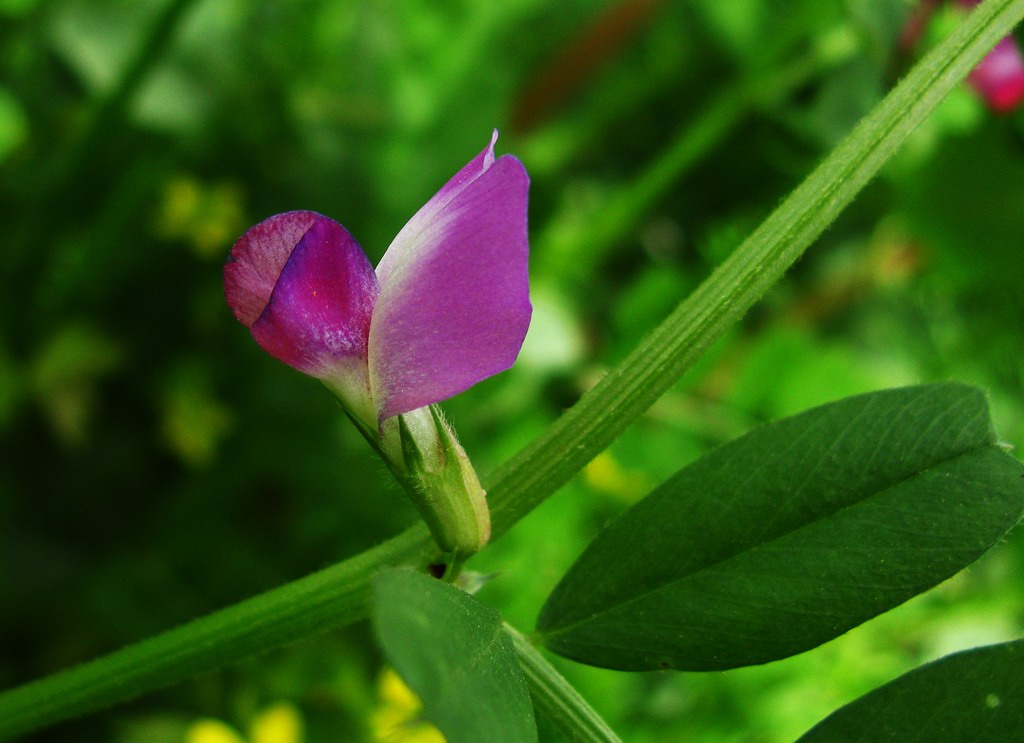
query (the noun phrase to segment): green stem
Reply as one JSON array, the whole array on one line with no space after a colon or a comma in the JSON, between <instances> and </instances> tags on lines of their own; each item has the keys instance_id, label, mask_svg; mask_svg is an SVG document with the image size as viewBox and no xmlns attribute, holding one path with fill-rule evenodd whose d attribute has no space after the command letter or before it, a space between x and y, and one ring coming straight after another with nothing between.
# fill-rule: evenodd
<instances>
[{"instance_id":1,"label":"green stem","mask_svg":"<svg viewBox=\"0 0 1024 743\"><path fill-rule=\"evenodd\" d=\"M855 196L950 89L1024 16L1024 0L988 0L970 14L962 26L920 63L738 249L631 354L538 439L493 473L489 493L495 537L499 536L566 482L652 404L696 359L768 289ZM434 556L427 531L421 524L378 547L338 565L81 666L0 694L0 739L7 738L171 684L253 654L356 621L366 615L369 577L383 566L427 562Z\"/></svg>"},{"instance_id":2,"label":"green stem","mask_svg":"<svg viewBox=\"0 0 1024 743\"><path fill-rule=\"evenodd\" d=\"M422 563L429 557L422 549L431 543L425 528L415 528L367 552L327 569L186 624L93 661L0 694L0 739L6 739L83 713L98 709L262 652L363 618L369 598L368 577L383 566Z\"/></svg>"},{"instance_id":3,"label":"green stem","mask_svg":"<svg viewBox=\"0 0 1024 743\"><path fill-rule=\"evenodd\" d=\"M535 711L544 715L555 724L571 743L621 743L620 739L608 725L575 689L524 636L509 624L503 623L504 630L511 637L516 654L530 690Z\"/></svg>"}]
</instances>

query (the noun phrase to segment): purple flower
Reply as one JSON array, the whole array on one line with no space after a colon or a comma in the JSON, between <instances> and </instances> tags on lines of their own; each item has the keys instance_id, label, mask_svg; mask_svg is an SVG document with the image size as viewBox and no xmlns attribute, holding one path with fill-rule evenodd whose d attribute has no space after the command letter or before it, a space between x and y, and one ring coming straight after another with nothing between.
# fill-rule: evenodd
<instances>
[{"instance_id":1,"label":"purple flower","mask_svg":"<svg viewBox=\"0 0 1024 743\"><path fill-rule=\"evenodd\" d=\"M512 365L524 339L532 312L528 296L527 200L529 179L521 163L509 154L495 159L496 130L489 145L426 203L400 231L374 271L355 239L338 223L312 211L294 211L271 217L247 231L233 247L224 271L226 299L233 312L268 353L303 372L325 381L357 419L373 425L447 398Z\"/></svg>"}]
</instances>

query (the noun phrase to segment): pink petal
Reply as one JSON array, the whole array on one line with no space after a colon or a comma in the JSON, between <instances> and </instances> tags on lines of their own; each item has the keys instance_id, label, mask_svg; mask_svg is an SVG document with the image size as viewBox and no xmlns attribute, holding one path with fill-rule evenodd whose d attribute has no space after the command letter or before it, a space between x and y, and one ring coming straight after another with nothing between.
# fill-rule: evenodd
<instances>
[{"instance_id":1,"label":"pink petal","mask_svg":"<svg viewBox=\"0 0 1024 743\"><path fill-rule=\"evenodd\" d=\"M226 300L238 320L248 328L254 323L266 307L278 278L294 248L305 233L320 215L309 211L293 211L270 217L247 231L233 246L224 268L224 283Z\"/></svg>"},{"instance_id":2,"label":"pink petal","mask_svg":"<svg viewBox=\"0 0 1024 743\"><path fill-rule=\"evenodd\" d=\"M525 337L532 311L528 296L527 202L529 179L521 163L509 154L494 160L494 135L489 146L454 176L405 226L388 249L377 270L381 286L370 329L369 358L371 385L380 420L446 399L513 364Z\"/></svg>"},{"instance_id":3,"label":"pink petal","mask_svg":"<svg viewBox=\"0 0 1024 743\"><path fill-rule=\"evenodd\" d=\"M310 375L325 379L338 380L343 387L367 387L366 357L370 320L378 290L375 274L363 251L344 227L330 219L314 213L313 222L298 240L286 248L290 254L277 279L265 309L251 326L252 335L267 352L284 362ZM274 246L266 251L275 256L284 247Z\"/></svg>"}]
</instances>

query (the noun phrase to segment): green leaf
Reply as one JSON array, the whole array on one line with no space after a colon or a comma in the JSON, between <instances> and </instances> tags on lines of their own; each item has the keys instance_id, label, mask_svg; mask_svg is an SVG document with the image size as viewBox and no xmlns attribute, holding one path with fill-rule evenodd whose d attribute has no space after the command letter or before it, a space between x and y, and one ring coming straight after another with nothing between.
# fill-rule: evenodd
<instances>
[{"instance_id":1,"label":"green leaf","mask_svg":"<svg viewBox=\"0 0 1024 743\"><path fill-rule=\"evenodd\" d=\"M550 596L537 622L548 648L588 664L627 670L666 668L714 670L767 662L810 649L933 586L960 570L990 548L1018 521L1024 509L1024 467L997 446L982 392L962 385L946 384L897 389L849 398L755 430L688 465L598 535Z\"/></svg>"},{"instance_id":2,"label":"green leaf","mask_svg":"<svg viewBox=\"0 0 1024 743\"><path fill-rule=\"evenodd\" d=\"M916 669L877 689L835 712L799 739L801 743L858 741L880 743L885 741L942 743L953 741L1008 741L1024 739L1024 640L973 649L951 655Z\"/></svg>"},{"instance_id":3,"label":"green leaf","mask_svg":"<svg viewBox=\"0 0 1024 743\"><path fill-rule=\"evenodd\" d=\"M442 731L450 743L478 743L485 740L497 743L537 743L537 733L529 692L518 664L511 640L504 632L498 613L457 588L411 570L393 569L379 574L373 581L374 604L373 623L387 658L407 684L421 697L426 717Z\"/></svg>"}]
</instances>

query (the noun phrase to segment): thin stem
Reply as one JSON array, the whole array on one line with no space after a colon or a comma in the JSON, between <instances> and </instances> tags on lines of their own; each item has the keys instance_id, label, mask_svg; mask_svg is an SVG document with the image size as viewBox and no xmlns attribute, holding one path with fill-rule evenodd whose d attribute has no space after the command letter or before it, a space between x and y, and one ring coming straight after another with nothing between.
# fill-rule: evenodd
<instances>
[{"instance_id":1,"label":"thin stem","mask_svg":"<svg viewBox=\"0 0 1024 743\"><path fill-rule=\"evenodd\" d=\"M625 243L664 195L727 139L750 114L784 98L816 76L844 61L859 50L854 43L837 54L817 49L777 70L750 76L736 85L728 87L704 102L695 118L666 139L666 146L632 181L618 189L598 206L582 228L563 239L558 229L550 227L535 240L542 263L538 273L546 278L553 276L572 286L586 286L595 270L614 248Z\"/></svg>"},{"instance_id":2,"label":"thin stem","mask_svg":"<svg viewBox=\"0 0 1024 743\"><path fill-rule=\"evenodd\" d=\"M1024 0L985 0L952 36L938 46L705 282L628 357L539 438L494 473L488 489L496 538L558 489L638 417L779 278L871 178L950 89L1024 16ZM86 664L0 694L0 740L176 682L236 660L355 621L366 615L369 578L384 565L425 564L435 557L426 528L420 525L376 548L333 567Z\"/></svg>"},{"instance_id":3,"label":"thin stem","mask_svg":"<svg viewBox=\"0 0 1024 743\"><path fill-rule=\"evenodd\" d=\"M530 690L535 711L544 715L573 743L622 743L620 739L601 717L572 686L525 637L509 624L503 623L503 629L511 637L516 654Z\"/></svg>"}]
</instances>

